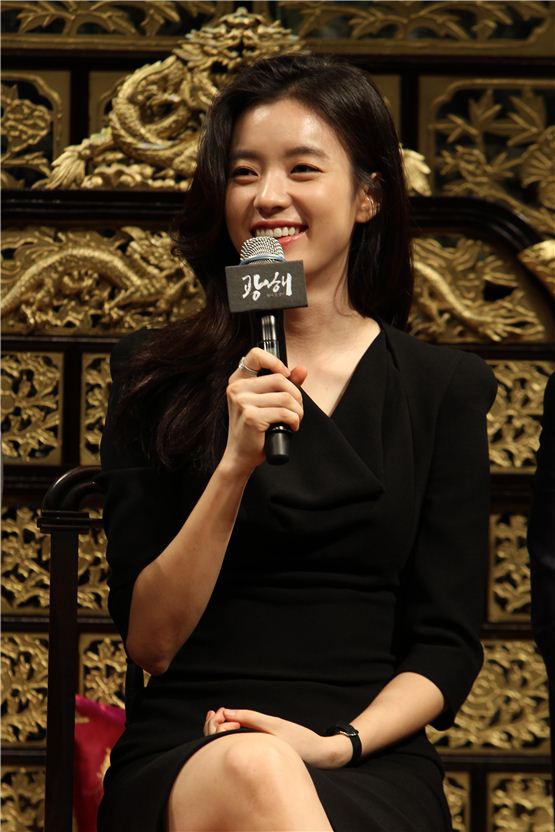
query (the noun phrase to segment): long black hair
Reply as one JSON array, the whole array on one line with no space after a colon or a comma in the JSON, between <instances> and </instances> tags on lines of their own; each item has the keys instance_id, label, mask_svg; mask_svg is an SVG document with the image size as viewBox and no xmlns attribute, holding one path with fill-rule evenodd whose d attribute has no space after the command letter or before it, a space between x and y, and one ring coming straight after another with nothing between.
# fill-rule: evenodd
<instances>
[{"instance_id":1,"label":"long black hair","mask_svg":"<svg viewBox=\"0 0 555 832\"><path fill-rule=\"evenodd\" d=\"M224 447L226 426L225 384L240 356L250 348L247 322L240 316L233 317L228 310L224 273L225 266L237 262L237 254L228 235L225 220L225 200L228 177L229 156L234 128L239 116L254 106L287 98L294 99L314 111L333 128L351 160L355 183L366 185L380 210L370 222L355 225L350 245L347 284L350 306L365 317L378 316L400 328L406 326L412 295L412 279L407 196L398 137L383 98L366 73L350 65L315 56L293 54L260 60L245 68L217 95L207 117L198 155L197 167L174 232L175 252L187 260L204 287L206 306L195 316L153 332L130 361L119 412L120 418L133 413L142 423L142 440L150 456L166 467L175 467L185 458L193 459L205 472L216 466ZM144 414L148 412L150 429L146 429Z\"/></svg>"}]
</instances>

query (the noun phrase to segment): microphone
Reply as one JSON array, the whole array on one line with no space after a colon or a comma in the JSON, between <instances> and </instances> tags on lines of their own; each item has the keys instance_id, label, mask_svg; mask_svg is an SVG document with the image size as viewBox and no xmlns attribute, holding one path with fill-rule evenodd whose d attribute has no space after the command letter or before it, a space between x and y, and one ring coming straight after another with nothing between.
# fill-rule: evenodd
<instances>
[{"instance_id":1,"label":"microphone","mask_svg":"<svg viewBox=\"0 0 555 832\"><path fill-rule=\"evenodd\" d=\"M282 247L276 238L264 236L247 239L241 248L239 265L225 268L229 307L232 313L249 313L252 339L254 344L271 353L287 364L285 336L283 321L283 309L308 306L303 261L286 261ZM270 465L284 464L288 462L292 431L286 424L274 424L266 431L265 446L266 459ZM270 374L269 370L260 370L259 375Z\"/></svg>"}]
</instances>

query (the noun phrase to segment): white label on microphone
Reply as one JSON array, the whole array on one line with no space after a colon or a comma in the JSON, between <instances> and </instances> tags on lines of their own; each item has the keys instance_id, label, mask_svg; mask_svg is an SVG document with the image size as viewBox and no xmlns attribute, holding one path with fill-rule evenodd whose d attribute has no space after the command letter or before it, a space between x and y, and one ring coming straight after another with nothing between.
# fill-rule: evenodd
<instances>
[{"instance_id":1,"label":"white label on microphone","mask_svg":"<svg viewBox=\"0 0 555 832\"><path fill-rule=\"evenodd\" d=\"M249 298L254 302L258 301L262 294L262 290L266 289L275 295L282 296L285 289L285 296L292 296L292 276L288 271L285 275L276 270L273 279L269 280L260 276L260 274L247 274L242 276L243 288L242 300Z\"/></svg>"}]
</instances>

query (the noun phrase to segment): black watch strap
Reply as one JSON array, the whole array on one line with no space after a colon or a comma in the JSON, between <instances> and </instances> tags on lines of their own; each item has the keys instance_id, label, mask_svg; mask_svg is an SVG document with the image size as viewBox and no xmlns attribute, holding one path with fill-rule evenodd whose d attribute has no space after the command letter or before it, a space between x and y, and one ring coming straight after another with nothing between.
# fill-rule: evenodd
<instances>
[{"instance_id":1,"label":"black watch strap","mask_svg":"<svg viewBox=\"0 0 555 832\"><path fill-rule=\"evenodd\" d=\"M346 736L350 739L353 749L352 757L346 766L354 766L358 764L361 758L362 752L362 745L360 739L358 730L351 725L346 723L337 723L326 730L324 736L330 736L338 734L342 734Z\"/></svg>"}]
</instances>

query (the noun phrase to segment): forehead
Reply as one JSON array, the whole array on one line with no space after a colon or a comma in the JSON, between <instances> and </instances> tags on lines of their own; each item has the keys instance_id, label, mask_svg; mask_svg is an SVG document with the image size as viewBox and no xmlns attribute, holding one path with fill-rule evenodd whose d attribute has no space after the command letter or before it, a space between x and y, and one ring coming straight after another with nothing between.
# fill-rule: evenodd
<instances>
[{"instance_id":1,"label":"forehead","mask_svg":"<svg viewBox=\"0 0 555 832\"><path fill-rule=\"evenodd\" d=\"M327 155L339 154L346 157L343 147L335 131L316 111L293 99L286 98L275 102L259 104L245 111L237 120L233 134L231 150L234 155L243 150L270 151L286 151L294 147L312 147L320 150Z\"/></svg>"}]
</instances>

